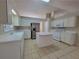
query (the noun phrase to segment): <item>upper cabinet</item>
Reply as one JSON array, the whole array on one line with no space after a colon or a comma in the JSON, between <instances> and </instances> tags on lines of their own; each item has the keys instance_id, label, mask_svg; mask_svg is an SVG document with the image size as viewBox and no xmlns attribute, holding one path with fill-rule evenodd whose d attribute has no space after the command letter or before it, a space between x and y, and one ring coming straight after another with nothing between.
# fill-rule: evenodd
<instances>
[{"instance_id":1,"label":"upper cabinet","mask_svg":"<svg viewBox=\"0 0 79 59\"><path fill-rule=\"evenodd\" d=\"M52 27L76 27L76 21L77 21L76 17L69 17L60 19L56 20L53 20L51 24Z\"/></svg>"},{"instance_id":2,"label":"upper cabinet","mask_svg":"<svg viewBox=\"0 0 79 59\"><path fill-rule=\"evenodd\" d=\"M64 19L64 27L75 27L76 25L76 21L77 21L76 17L71 17Z\"/></svg>"},{"instance_id":3,"label":"upper cabinet","mask_svg":"<svg viewBox=\"0 0 79 59\"><path fill-rule=\"evenodd\" d=\"M54 20L51 24L52 27L64 27L64 21L62 20Z\"/></svg>"},{"instance_id":4,"label":"upper cabinet","mask_svg":"<svg viewBox=\"0 0 79 59\"><path fill-rule=\"evenodd\" d=\"M0 0L0 24L12 24L12 25L18 25L18 23L17 23L18 21L17 19L19 19L19 17L16 14L14 17L13 12L16 13L16 12L13 11L13 9L15 9L14 2L12 0ZM12 11L13 11L13 12ZM14 20L13 20L14 19Z\"/></svg>"},{"instance_id":5,"label":"upper cabinet","mask_svg":"<svg viewBox=\"0 0 79 59\"><path fill-rule=\"evenodd\" d=\"M8 19L7 10L7 0L0 0L0 24L7 24L8 23Z\"/></svg>"},{"instance_id":6,"label":"upper cabinet","mask_svg":"<svg viewBox=\"0 0 79 59\"><path fill-rule=\"evenodd\" d=\"M12 25L15 26L20 26L20 21L19 16L12 14Z\"/></svg>"},{"instance_id":7,"label":"upper cabinet","mask_svg":"<svg viewBox=\"0 0 79 59\"><path fill-rule=\"evenodd\" d=\"M15 5L13 1L11 0L7 0L7 10L8 14L7 12L8 18L8 24L12 24L14 26L19 26L19 16L16 9L15 10Z\"/></svg>"}]
</instances>

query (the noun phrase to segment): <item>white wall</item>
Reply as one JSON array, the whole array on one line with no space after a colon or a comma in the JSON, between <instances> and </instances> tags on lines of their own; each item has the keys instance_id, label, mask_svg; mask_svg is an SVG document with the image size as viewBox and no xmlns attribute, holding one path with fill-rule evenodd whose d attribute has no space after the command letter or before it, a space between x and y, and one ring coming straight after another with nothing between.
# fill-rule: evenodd
<instances>
[{"instance_id":1,"label":"white wall","mask_svg":"<svg viewBox=\"0 0 79 59\"><path fill-rule=\"evenodd\" d=\"M48 20L44 22L44 29L45 27L44 32L50 32L50 23L49 25L50 21L49 22Z\"/></svg>"},{"instance_id":2,"label":"white wall","mask_svg":"<svg viewBox=\"0 0 79 59\"><path fill-rule=\"evenodd\" d=\"M40 24L40 32L43 32L44 30L44 21L41 21Z\"/></svg>"}]
</instances>

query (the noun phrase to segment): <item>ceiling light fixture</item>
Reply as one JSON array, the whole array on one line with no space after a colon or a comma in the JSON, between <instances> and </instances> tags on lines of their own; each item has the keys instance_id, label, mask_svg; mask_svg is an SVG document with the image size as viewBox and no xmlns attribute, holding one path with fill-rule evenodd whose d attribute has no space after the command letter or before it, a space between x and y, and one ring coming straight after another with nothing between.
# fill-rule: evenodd
<instances>
[{"instance_id":1,"label":"ceiling light fixture","mask_svg":"<svg viewBox=\"0 0 79 59\"><path fill-rule=\"evenodd\" d=\"M43 2L47 2L47 3L51 0L42 0Z\"/></svg>"},{"instance_id":2,"label":"ceiling light fixture","mask_svg":"<svg viewBox=\"0 0 79 59\"><path fill-rule=\"evenodd\" d=\"M15 13L14 9L11 10L14 15L16 15L16 11Z\"/></svg>"}]
</instances>

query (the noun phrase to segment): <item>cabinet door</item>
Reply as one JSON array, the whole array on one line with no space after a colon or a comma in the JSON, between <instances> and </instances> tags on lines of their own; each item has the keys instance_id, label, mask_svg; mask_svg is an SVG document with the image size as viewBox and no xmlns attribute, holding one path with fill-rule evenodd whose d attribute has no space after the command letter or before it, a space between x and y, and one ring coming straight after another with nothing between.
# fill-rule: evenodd
<instances>
[{"instance_id":1,"label":"cabinet door","mask_svg":"<svg viewBox=\"0 0 79 59\"><path fill-rule=\"evenodd\" d=\"M64 25L64 21L62 20L58 20L56 26L57 27L63 27Z\"/></svg>"},{"instance_id":2,"label":"cabinet door","mask_svg":"<svg viewBox=\"0 0 79 59\"><path fill-rule=\"evenodd\" d=\"M20 56L21 51L20 50L20 46L21 46L19 41L15 41L17 42L12 42L0 44L0 59L21 59Z\"/></svg>"},{"instance_id":3,"label":"cabinet door","mask_svg":"<svg viewBox=\"0 0 79 59\"><path fill-rule=\"evenodd\" d=\"M53 27L58 27L59 23L59 20L55 20L53 23Z\"/></svg>"},{"instance_id":4,"label":"cabinet door","mask_svg":"<svg viewBox=\"0 0 79 59\"><path fill-rule=\"evenodd\" d=\"M65 40L65 32L61 32L61 41L64 42Z\"/></svg>"},{"instance_id":5,"label":"cabinet door","mask_svg":"<svg viewBox=\"0 0 79 59\"><path fill-rule=\"evenodd\" d=\"M53 35L53 39L57 40L58 41L62 40L61 39L61 38L60 34L61 36L60 32L54 32Z\"/></svg>"},{"instance_id":6,"label":"cabinet door","mask_svg":"<svg viewBox=\"0 0 79 59\"><path fill-rule=\"evenodd\" d=\"M21 59L23 59L23 54L24 56L23 52L24 54L24 36L21 41L21 49L20 54L21 52Z\"/></svg>"},{"instance_id":7,"label":"cabinet door","mask_svg":"<svg viewBox=\"0 0 79 59\"><path fill-rule=\"evenodd\" d=\"M57 39L57 32L54 32L53 35L53 37L56 41Z\"/></svg>"},{"instance_id":8,"label":"cabinet door","mask_svg":"<svg viewBox=\"0 0 79 59\"><path fill-rule=\"evenodd\" d=\"M76 18L74 17L69 17L71 18L64 19L64 27L75 27L76 25Z\"/></svg>"},{"instance_id":9,"label":"cabinet door","mask_svg":"<svg viewBox=\"0 0 79 59\"><path fill-rule=\"evenodd\" d=\"M51 23L52 27L63 27L64 25L64 21L62 20L55 20Z\"/></svg>"},{"instance_id":10,"label":"cabinet door","mask_svg":"<svg viewBox=\"0 0 79 59\"><path fill-rule=\"evenodd\" d=\"M0 0L0 24L6 24L8 22L7 11L7 0Z\"/></svg>"},{"instance_id":11,"label":"cabinet door","mask_svg":"<svg viewBox=\"0 0 79 59\"><path fill-rule=\"evenodd\" d=\"M12 15L12 25L17 26L19 26L19 17L16 15Z\"/></svg>"}]
</instances>

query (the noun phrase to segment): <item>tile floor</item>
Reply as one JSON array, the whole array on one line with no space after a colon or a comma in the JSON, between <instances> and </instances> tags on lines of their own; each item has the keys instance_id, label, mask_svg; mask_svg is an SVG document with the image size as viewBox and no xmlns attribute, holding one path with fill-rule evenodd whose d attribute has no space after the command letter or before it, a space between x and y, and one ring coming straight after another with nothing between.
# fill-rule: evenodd
<instances>
[{"instance_id":1,"label":"tile floor","mask_svg":"<svg viewBox=\"0 0 79 59\"><path fill-rule=\"evenodd\" d=\"M79 59L79 52L78 54L79 50L78 51L79 48L74 46L70 46L61 42L60 42L53 40L52 44L53 43L51 46L50 46L42 48L39 48L36 43L35 40L30 40L32 39L29 40L25 40L24 54L24 59ZM78 56L75 56L76 55Z\"/></svg>"}]
</instances>

